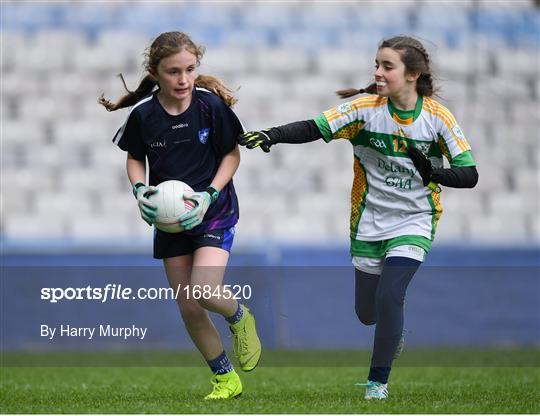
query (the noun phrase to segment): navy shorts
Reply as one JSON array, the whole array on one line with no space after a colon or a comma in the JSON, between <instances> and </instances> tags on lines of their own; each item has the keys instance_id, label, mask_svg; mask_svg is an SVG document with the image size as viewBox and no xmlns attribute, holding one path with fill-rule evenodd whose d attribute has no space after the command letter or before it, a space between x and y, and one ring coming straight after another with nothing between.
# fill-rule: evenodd
<instances>
[{"instance_id":1,"label":"navy shorts","mask_svg":"<svg viewBox=\"0 0 540 416\"><path fill-rule=\"evenodd\" d=\"M215 247L220 248L229 252L232 246L235 232L235 226L226 229L214 230L198 235L187 235L183 233L167 233L155 229L154 238L154 251L153 256L157 259L161 259L192 254L197 249L203 247Z\"/></svg>"}]
</instances>

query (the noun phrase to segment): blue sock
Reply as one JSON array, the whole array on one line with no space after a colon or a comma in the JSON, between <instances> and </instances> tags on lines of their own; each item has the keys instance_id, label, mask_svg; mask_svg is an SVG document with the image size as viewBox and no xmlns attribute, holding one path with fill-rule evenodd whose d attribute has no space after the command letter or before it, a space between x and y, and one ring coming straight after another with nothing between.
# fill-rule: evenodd
<instances>
[{"instance_id":1,"label":"blue sock","mask_svg":"<svg viewBox=\"0 0 540 416\"><path fill-rule=\"evenodd\" d=\"M226 354L224 350L219 356L211 360L206 360L213 374L223 375L233 370L233 367Z\"/></svg>"},{"instance_id":2,"label":"blue sock","mask_svg":"<svg viewBox=\"0 0 540 416\"><path fill-rule=\"evenodd\" d=\"M243 315L243 309L242 309L240 304L238 302L238 306L237 310L234 315L225 318L230 325L234 324L238 322L242 319Z\"/></svg>"}]
</instances>

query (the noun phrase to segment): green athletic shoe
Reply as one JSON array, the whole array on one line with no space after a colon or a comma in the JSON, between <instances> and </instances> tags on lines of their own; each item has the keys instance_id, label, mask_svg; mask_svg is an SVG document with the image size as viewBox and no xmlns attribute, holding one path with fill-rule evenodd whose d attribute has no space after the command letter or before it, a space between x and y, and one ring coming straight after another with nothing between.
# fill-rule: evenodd
<instances>
[{"instance_id":1,"label":"green athletic shoe","mask_svg":"<svg viewBox=\"0 0 540 416\"><path fill-rule=\"evenodd\" d=\"M237 373L233 370L225 374L221 375L214 374L211 379L211 382L213 386L212 392L206 396L205 396L204 400L212 400L227 399L240 396L242 392L242 384L240 379Z\"/></svg>"},{"instance_id":2,"label":"green athletic shoe","mask_svg":"<svg viewBox=\"0 0 540 416\"><path fill-rule=\"evenodd\" d=\"M230 329L233 334L234 340L234 351L239 362L242 370L247 372L254 370L259 361L261 354L261 343L257 335L255 319L253 315L248 308L241 304L243 311L243 316L241 320L234 324L230 325Z\"/></svg>"},{"instance_id":3,"label":"green athletic shoe","mask_svg":"<svg viewBox=\"0 0 540 416\"><path fill-rule=\"evenodd\" d=\"M375 399L378 400L384 400L388 398L388 390L387 385L376 381L372 381L368 380L367 384L357 384L366 387L365 395L364 399L369 400Z\"/></svg>"}]
</instances>

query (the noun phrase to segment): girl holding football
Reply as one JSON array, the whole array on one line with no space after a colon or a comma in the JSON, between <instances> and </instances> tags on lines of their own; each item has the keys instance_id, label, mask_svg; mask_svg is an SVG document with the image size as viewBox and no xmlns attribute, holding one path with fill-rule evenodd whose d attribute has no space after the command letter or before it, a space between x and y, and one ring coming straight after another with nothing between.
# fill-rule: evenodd
<instances>
[{"instance_id":1,"label":"girl holding football","mask_svg":"<svg viewBox=\"0 0 540 416\"><path fill-rule=\"evenodd\" d=\"M236 139L243 131L243 127L231 108L236 101L227 87L216 77L197 75L196 70L204 54L204 48L195 44L188 35L181 32L167 32L159 35L148 48L145 65L147 73L137 88L114 103L101 96L99 102L109 111L132 106L126 121L114 137L114 143L127 153L127 172L142 218L150 225L156 218L156 207L147 197L157 191L156 184L173 179L183 181L197 192L177 196L191 200L196 204L195 208L180 217L180 224L186 230L180 233L166 233L156 229L154 235L154 257L162 260L171 288L210 285L213 293L225 293L222 284L238 218L238 203L232 178L239 165L240 155ZM242 384L223 348L219 334L209 316L208 311L219 313L227 319L234 336L234 349L243 371L251 371L258 363L262 347L256 332L255 320L249 309L227 296L212 296L208 299L196 299L184 290L179 290L178 306L188 333L211 368L213 389L204 399L225 399L237 396L242 393ZM149 179L146 183L146 160L149 166Z\"/></svg>"}]
</instances>

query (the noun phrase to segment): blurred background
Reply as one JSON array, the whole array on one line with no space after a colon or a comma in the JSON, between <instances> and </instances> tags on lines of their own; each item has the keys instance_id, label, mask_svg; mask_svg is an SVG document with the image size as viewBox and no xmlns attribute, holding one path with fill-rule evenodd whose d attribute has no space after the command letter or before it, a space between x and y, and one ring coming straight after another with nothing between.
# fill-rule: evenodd
<instances>
[{"instance_id":1,"label":"blurred background","mask_svg":"<svg viewBox=\"0 0 540 416\"><path fill-rule=\"evenodd\" d=\"M38 300L39 287L49 285L52 267L74 267L73 274L59 272L54 281L56 286L95 284L124 279L112 267L148 266L147 274L125 284L167 286L160 263L151 259L152 231L140 218L125 172L125 154L110 141L130 110L109 113L96 103L100 93L114 100L125 92L117 75L121 72L132 90L143 76L143 51L160 32L182 30L207 48L199 73L220 76L240 100L234 109L248 131L313 117L340 103L335 90L366 85L372 80L377 44L384 38L404 33L418 37L430 52L443 103L453 112L472 147L480 175L479 185L473 190L444 189L442 199L444 211L429 260L411 286L407 310L412 345L532 345L540 344L539 273L540 11L533 1L465 1L455 2L400 1L390 2L134 2L1 2L1 205L0 240L2 247L3 348L62 347L39 339L37 327L39 320L69 318L80 325L115 313L94 305L68 304L53 310ZM348 259L349 194L353 176L351 145L318 141L300 146L277 145L270 154L242 149L242 163L234 179L242 211L231 258L230 280L253 284L259 291L250 302L259 313L265 345L280 348L344 348L369 347L371 328L360 327L354 315L353 272ZM179 330L174 304L152 312L148 303L114 306L126 309L121 316L161 323L154 333L154 346L191 348L186 334ZM334 337L319 330L337 317L341 318ZM475 320L465 325L462 310L474 310ZM92 277L84 272L94 266Z\"/></svg>"}]
</instances>

